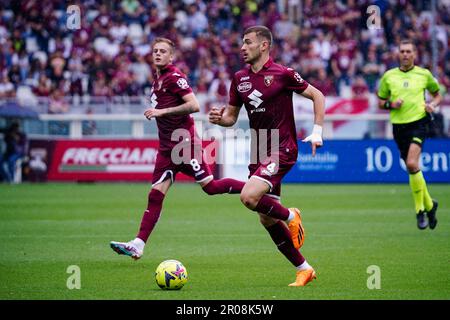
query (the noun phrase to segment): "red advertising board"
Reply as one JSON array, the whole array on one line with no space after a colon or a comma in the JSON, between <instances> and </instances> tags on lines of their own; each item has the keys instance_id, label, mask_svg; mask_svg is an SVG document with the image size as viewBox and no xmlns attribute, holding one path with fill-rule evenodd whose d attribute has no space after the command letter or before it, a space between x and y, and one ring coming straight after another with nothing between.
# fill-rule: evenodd
<instances>
[{"instance_id":1,"label":"red advertising board","mask_svg":"<svg viewBox=\"0 0 450 320\"><path fill-rule=\"evenodd\" d=\"M158 140L58 140L52 141L53 147L51 152L47 175L48 181L152 181L151 180L159 144ZM193 181L193 179L183 174L179 173L176 177L176 181ZM204 140L203 145L205 147L214 142Z\"/></svg>"}]
</instances>

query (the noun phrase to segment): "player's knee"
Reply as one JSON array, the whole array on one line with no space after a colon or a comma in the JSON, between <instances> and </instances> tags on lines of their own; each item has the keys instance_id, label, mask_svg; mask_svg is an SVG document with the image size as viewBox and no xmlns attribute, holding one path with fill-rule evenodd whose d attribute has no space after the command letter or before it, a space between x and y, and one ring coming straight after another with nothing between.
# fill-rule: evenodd
<instances>
[{"instance_id":1,"label":"player's knee","mask_svg":"<svg viewBox=\"0 0 450 320\"><path fill-rule=\"evenodd\" d=\"M240 198L241 202L248 208L250 209L254 209L257 205L259 200L258 198L250 194L246 193L241 193Z\"/></svg>"}]
</instances>

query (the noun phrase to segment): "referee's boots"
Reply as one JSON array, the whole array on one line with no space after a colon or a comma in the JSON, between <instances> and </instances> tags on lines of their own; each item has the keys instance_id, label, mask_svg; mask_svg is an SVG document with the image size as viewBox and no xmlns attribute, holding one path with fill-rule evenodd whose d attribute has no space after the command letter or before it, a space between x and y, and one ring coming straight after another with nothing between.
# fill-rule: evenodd
<instances>
[{"instance_id":1,"label":"referee's boots","mask_svg":"<svg viewBox=\"0 0 450 320\"><path fill-rule=\"evenodd\" d=\"M421 230L423 230L427 228L428 226L428 222L425 216L425 215L424 211L419 211L416 216L417 222L417 227Z\"/></svg>"},{"instance_id":2,"label":"referee's boots","mask_svg":"<svg viewBox=\"0 0 450 320\"><path fill-rule=\"evenodd\" d=\"M433 206L431 210L426 213L428 220L430 229L434 229L436 227L437 223L436 213L438 206L438 202L435 200L433 200Z\"/></svg>"}]
</instances>

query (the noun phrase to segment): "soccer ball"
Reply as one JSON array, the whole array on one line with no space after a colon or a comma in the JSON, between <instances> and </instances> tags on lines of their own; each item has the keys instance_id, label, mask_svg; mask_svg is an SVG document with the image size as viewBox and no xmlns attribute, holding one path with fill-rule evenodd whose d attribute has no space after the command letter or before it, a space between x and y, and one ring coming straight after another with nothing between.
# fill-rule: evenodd
<instances>
[{"instance_id":1,"label":"soccer ball","mask_svg":"<svg viewBox=\"0 0 450 320\"><path fill-rule=\"evenodd\" d=\"M184 286L188 279L188 274L186 269L180 261L174 260L167 260L160 263L155 272L155 279L158 286L163 289L170 290L179 290Z\"/></svg>"}]
</instances>

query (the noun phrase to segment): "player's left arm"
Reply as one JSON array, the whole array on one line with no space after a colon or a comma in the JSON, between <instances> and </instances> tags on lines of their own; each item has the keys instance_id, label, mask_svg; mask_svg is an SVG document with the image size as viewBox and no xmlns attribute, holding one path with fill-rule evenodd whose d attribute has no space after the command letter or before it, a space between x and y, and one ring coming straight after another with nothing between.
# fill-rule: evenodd
<instances>
[{"instance_id":1,"label":"player's left arm","mask_svg":"<svg viewBox=\"0 0 450 320\"><path fill-rule=\"evenodd\" d=\"M425 110L430 113L434 112L442 100L442 96L441 96L439 91L438 91L434 93L430 93L432 96L433 97L431 101L425 104Z\"/></svg>"},{"instance_id":2,"label":"player's left arm","mask_svg":"<svg viewBox=\"0 0 450 320\"><path fill-rule=\"evenodd\" d=\"M299 94L313 101L314 113L314 124L312 134L305 138L302 142L311 142L312 152L313 157L316 152L316 148L323 145L322 134L325 109L325 98L322 92L310 84L309 84L306 89Z\"/></svg>"},{"instance_id":3,"label":"player's left arm","mask_svg":"<svg viewBox=\"0 0 450 320\"><path fill-rule=\"evenodd\" d=\"M431 101L427 103L425 103L425 110L430 113L434 112L442 100L442 96L440 94L440 87L438 82L436 78L434 78L431 72L427 72L427 83L426 87L427 89L430 93L432 97L433 97Z\"/></svg>"},{"instance_id":4,"label":"player's left arm","mask_svg":"<svg viewBox=\"0 0 450 320\"><path fill-rule=\"evenodd\" d=\"M152 108L145 110L144 114L149 120L153 117L158 117L174 115L184 115L194 113L200 111L199 103L194 93L191 92L183 96L182 98L184 102L183 104L173 107L161 109Z\"/></svg>"}]
</instances>

